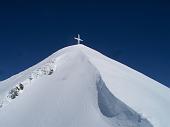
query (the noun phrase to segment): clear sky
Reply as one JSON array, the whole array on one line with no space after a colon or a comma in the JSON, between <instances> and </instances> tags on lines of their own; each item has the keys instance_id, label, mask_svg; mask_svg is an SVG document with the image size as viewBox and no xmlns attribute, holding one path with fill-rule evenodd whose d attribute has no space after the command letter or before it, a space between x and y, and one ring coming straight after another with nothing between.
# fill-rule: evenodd
<instances>
[{"instance_id":1,"label":"clear sky","mask_svg":"<svg viewBox=\"0 0 170 127\"><path fill-rule=\"evenodd\" d=\"M158 1L151 1L149 0L140 2L136 1L117 1L112 0L111 2L107 1L100 2L99 0L93 1L89 1L87 0L83 2L81 0L72 2L60 1L54 0L56 1L47 0L49 1L36 0L32 1L22 0L7 1L0 2L0 80L3 80L15 74L28 68L42 60L57 50L69 45L75 44L75 40L73 38L79 32L85 41L84 44L97 50L106 55L139 71L165 85L170 87L170 2L162 0Z\"/></svg>"}]
</instances>

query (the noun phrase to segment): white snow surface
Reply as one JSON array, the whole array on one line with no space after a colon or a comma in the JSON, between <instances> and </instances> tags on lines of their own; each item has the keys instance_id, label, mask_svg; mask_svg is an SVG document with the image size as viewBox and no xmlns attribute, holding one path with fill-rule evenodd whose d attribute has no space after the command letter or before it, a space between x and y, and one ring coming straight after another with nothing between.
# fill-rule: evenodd
<instances>
[{"instance_id":1,"label":"white snow surface","mask_svg":"<svg viewBox=\"0 0 170 127\"><path fill-rule=\"evenodd\" d=\"M50 56L41 62L30 68L6 80L0 82L0 127L170 127L170 89L148 77L116 61L109 58L94 50L83 45L80 44L67 47L60 50ZM19 85L20 83L24 86L23 90L18 91L18 96L14 99L9 98L9 91Z\"/></svg>"}]
</instances>

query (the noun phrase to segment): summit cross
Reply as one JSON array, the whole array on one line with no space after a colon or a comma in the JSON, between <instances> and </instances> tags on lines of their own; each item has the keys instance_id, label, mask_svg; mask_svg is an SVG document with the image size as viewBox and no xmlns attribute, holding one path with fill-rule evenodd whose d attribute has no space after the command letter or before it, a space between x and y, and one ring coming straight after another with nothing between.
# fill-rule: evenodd
<instances>
[{"instance_id":1,"label":"summit cross","mask_svg":"<svg viewBox=\"0 0 170 127\"><path fill-rule=\"evenodd\" d=\"M75 37L73 38L77 40L77 44L80 44L81 41L83 41L80 37L79 33L78 36L79 37Z\"/></svg>"}]
</instances>

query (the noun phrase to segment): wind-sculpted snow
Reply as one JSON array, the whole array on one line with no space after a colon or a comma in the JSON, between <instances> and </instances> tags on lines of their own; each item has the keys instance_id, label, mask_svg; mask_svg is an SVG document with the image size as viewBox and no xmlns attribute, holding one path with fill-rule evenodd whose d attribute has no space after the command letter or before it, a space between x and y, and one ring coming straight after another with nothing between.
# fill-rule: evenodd
<instances>
[{"instance_id":1,"label":"wind-sculpted snow","mask_svg":"<svg viewBox=\"0 0 170 127\"><path fill-rule=\"evenodd\" d=\"M78 45L65 48L60 50L36 65L4 81L0 82L0 100L1 104L0 113L0 126L5 127L84 127L170 127L169 117L170 119L170 98L169 100L170 93L169 88L167 88L153 80L117 62L112 60L93 50L82 45Z\"/></svg>"},{"instance_id":2,"label":"wind-sculpted snow","mask_svg":"<svg viewBox=\"0 0 170 127\"><path fill-rule=\"evenodd\" d=\"M101 77L98 78L96 85L97 85L98 95L98 104L101 112L107 117L113 118L112 119L112 124L117 127L117 126L124 127L153 127L147 119L141 117L141 115L137 113L133 110L130 108L125 104L119 100L109 91Z\"/></svg>"}]
</instances>

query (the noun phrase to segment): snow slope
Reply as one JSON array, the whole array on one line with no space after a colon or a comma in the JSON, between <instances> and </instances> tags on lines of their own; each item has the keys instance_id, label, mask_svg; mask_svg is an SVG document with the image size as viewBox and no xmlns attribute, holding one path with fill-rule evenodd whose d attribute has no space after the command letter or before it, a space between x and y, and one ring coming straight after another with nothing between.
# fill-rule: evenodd
<instances>
[{"instance_id":1,"label":"snow slope","mask_svg":"<svg viewBox=\"0 0 170 127\"><path fill-rule=\"evenodd\" d=\"M96 51L83 45L74 45L62 49L53 54L41 62L34 66L4 81L0 82L0 102L1 106L0 111L0 126L3 127L75 127L170 127L170 92L169 88L130 68L103 55ZM24 86L24 90L17 90L18 95L15 99L11 99L9 92L17 87L20 83Z\"/></svg>"}]
</instances>

